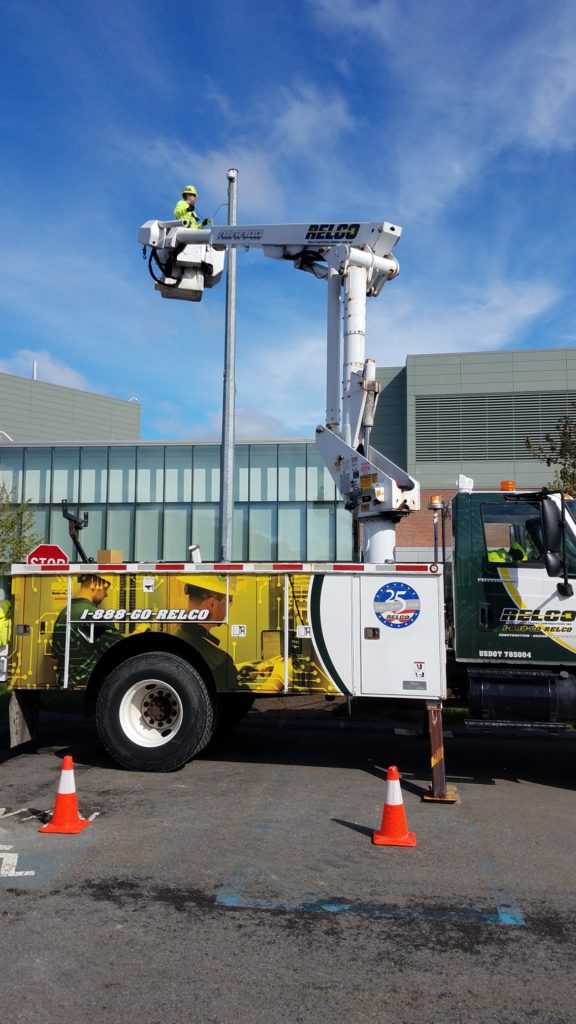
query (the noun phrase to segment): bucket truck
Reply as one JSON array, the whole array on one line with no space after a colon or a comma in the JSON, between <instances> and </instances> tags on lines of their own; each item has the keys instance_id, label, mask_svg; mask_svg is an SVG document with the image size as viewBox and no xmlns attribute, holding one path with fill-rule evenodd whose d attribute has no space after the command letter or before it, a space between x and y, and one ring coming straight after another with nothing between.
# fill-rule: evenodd
<instances>
[{"instance_id":1,"label":"bucket truck","mask_svg":"<svg viewBox=\"0 0 576 1024\"><path fill-rule=\"evenodd\" d=\"M228 248L260 248L268 258L287 261L327 282L327 423L316 429L316 444L362 536L365 561L349 563L134 562L86 561L82 548L73 564L51 544L30 554L27 565L12 567L13 643L3 654L15 703L12 743L27 738L29 698L42 689L84 689L103 744L120 765L141 770L170 771L182 765L206 746L218 726L242 716L256 696L316 693L408 699L427 706L431 745L432 799L444 801L456 798L445 780L441 707L449 692L468 702L481 720L516 717L570 722L576 718L576 604L571 581L576 571L576 508L560 494L506 492L474 494L466 477L453 504L453 564L394 562L394 523L420 506L418 483L370 445L370 433L379 391L374 361L365 357L366 301L399 273L393 252L402 229L387 222L224 226L194 231L178 221L148 221L139 231L156 288L164 298L197 301L220 280ZM211 630L219 630L220 645L210 643Z\"/></svg>"}]
</instances>

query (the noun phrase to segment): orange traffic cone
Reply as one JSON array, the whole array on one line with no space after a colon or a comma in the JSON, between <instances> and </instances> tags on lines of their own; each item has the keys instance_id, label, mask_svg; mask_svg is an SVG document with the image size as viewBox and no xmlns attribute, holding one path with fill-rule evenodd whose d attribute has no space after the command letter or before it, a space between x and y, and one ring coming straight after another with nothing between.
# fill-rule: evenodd
<instances>
[{"instance_id":1,"label":"orange traffic cone","mask_svg":"<svg viewBox=\"0 0 576 1024\"><path fill-rule=\"evenodd\" d=\"M63 760L62 769L52 817L50 821L38 831L44 833L74 834L78 833L90 824L89 819L82 818L79 814L75 786L73 766L73 760L70 755L66 755Z\"/></svg>"},{"instance_id":2,"label":"orange traffic cone","mask_svg":"<svg viewBox=\"0 0 576 1024\"><path fill-rule=\"evenodd\" d=\"M416 838L414 833L408 832L398 771L397 767L391 765L387 772L387 779L386 802L383 809L381 828L373 831L372 842L376 845L411 847L416 846Z\"/></svg>"}]
</instances>

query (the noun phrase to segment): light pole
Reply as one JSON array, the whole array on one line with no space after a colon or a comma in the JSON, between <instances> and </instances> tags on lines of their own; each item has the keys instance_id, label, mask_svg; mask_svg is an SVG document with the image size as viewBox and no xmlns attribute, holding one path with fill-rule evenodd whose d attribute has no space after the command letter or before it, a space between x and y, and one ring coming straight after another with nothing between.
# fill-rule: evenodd
<instances>
[{"instance_id":1,"label":"light pole","mask_svg":"<svg viewBox=\"0 0 576 1024\"><path fill-rule=\"evenodd\" d=\"M228 562L232 560L234 496L235 397L235 341L236 319L236 283L237 251L235 247L230 247L227 255L225 343L223 389L221 459L220 534L220 559ZM231 168L227 171L228 187L228 224L233 225L237 224L237 169Z\"/></svg>"}]
</instances>

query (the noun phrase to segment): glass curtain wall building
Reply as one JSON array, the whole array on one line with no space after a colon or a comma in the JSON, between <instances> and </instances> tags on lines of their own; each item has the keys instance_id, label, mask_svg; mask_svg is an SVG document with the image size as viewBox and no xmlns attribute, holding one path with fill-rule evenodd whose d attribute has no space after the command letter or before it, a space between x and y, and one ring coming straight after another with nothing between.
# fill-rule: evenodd
<instances>
[{"instance_id":1,"label":"glass curtain wall building","mask_svg":"<svg viewBox=\"0 0 576 1024\"><path fill-rule=\"evenodd\" d=\"M189 545L198 543L204 562L219 558L220 445L212 443L167 443L141 442L136 444L32 445L7 445L0 447L0 477L16 500L29 500L35 516L35 533L73 553L66 522L61 515L61 499L67 498L71 508L89 512L89 524L80 537L88 555L104 549L119 549L127 561L189 560ZM236 444L235 453L235 498L233 558L240 561L307 560L320 561L349 560L352 555L352 518L338 499L332 479L318 457L313 444L298 440Z\"/></svg>"}]
</instances>

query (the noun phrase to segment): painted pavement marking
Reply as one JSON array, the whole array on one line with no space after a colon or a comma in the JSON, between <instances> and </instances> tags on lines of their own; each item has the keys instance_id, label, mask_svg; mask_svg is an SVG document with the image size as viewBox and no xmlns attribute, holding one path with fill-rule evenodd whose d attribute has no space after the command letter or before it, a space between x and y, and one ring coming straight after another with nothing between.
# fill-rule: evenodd
<instances>
[{"instance_id":1,"label":"painted pavement marking","mask_svg":"<svg viewBox=\"0 0 576 1024\"><path fill-rule=\"evenodd\" d=\"M391 904L358 903L331 899L322 897L316 899L308 897L292 898L251 896L246 891L246 887L258 879L257 869L251 865L243 865L216 893L216 906L231 909L251 909L270 912L279 910L301 913L345 914L354 916L411 921L417 920L458 924L468 923L480 925L491 924L510 926L525 926L523 914L509 901L497 902L496 912L465 907L445 908L440 909L421 907L403 907Z\"/></svg>"},{"instance_id":2,"label":"painted pavement marking","mask_svg":"<svg viewBox=\"0 0 576 1024\"><path fill-rule=\"evenodd\" d=\"M0 868L0 877L16 877L31 876L35 875L35 871L31 870L20 871L16 870L19 855L15 853L7 852L12 850L12 845L0 845L0 861L2 862Z\"/></svg>"}]
</instances>

